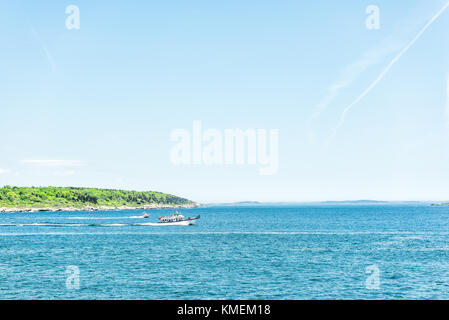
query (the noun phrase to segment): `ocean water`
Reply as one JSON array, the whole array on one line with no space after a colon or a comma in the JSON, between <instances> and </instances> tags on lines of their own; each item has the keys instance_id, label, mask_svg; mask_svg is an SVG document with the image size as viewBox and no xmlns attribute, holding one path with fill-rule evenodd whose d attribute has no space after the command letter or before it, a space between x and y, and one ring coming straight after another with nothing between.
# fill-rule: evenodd
<instances>
[{"instance_id":1,"label":"ocean water","mask_svg":"<svg viewBox=\"0 0 449 320\"><path fill-rule=\"evenodd\" d=\"M0 299L449 299L449 207L440 207L401 205L373 205L365 206L322 205L318 206L242 207L215 207L180 210L186 216L202 215L196 226L144 226L138 224L157 220L158 215L170 214L169 210L146 211L151 214L149 219L138 218L142 211L0 214ZM367 268L380 273L367 273Z\"/></svg>"}]
</instances>

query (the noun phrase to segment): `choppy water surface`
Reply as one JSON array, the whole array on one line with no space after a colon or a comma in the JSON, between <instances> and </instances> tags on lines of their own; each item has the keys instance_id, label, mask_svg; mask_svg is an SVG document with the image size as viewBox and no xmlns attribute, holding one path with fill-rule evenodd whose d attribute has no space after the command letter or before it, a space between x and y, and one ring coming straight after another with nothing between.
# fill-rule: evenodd
<instances>
[{"instance_id":1,"label":"choppy water surface","mask_svg":"<svg viewBox=\"0 0 449 320\"><path fill-rule=\"evenodd\" d=\"M146 226L142 224L156 221L157 216L171 213L166 210L148 211L151 215L149 219L140 219L140 211L0 214L0 299L419 299L449 299L449 207L381 205L374 206L221 207L201 208L180 211L187 216L202 214L197 226L175 227ZM367 288L366 268L375 265L379 270L380 289ZM79 269L79 289L73 288L73 273L65 273L70 265Z\"/></svg>"}]
</instances>

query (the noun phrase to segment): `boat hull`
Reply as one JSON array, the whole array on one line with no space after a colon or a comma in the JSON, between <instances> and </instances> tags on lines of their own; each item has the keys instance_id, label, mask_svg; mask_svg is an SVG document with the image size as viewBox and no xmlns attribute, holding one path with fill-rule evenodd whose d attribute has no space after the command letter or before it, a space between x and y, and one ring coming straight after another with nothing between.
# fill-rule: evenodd
<instances>
[{"instance_id":1,"label":"boat hull","mask_svg":"<svg viewBox=\"0 0 449 320\"><path fill-rule=\"evenodd\" d=\"M170 226L184 226L193 225L195 224L195 220L185 220L185 221L167 222L160 222L156 224L161 226L165 225Z\"/></svg>"},{"instance_id":2,"label":"boat hull","mask_svg":"<svg viewBox=\"0 0 449 320\"><path fill-rule=\"evenodd\" d=\"M174 213L172 216L166 217L159 217L160 221L154 224L144 224L147 225L170 226L183 226L194 225L196 221L196 220L200 219L200 215L197 216L193 218L183 218L185 217L179 214L177 212L176 215Z\"/></svg>"}]
</instances>

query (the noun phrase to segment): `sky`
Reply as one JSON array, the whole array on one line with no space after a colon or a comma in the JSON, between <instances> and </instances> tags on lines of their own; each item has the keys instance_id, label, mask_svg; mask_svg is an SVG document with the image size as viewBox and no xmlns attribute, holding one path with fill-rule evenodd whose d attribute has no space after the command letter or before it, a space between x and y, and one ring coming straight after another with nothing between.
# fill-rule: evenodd
<instances>
[{"instance_id":1,"label":"sky","mask_svg":"<svg viewBox=\"0 0 449 320\"><path fill-rule=\"evenodd\" d=\"M241 201L294 202L367 199L386 200L449 200L449 13L446 0L300 1L121 1L69 1L1 1L0 6L0 138L0 185L35 186L77 186L166 192L204 203ZM170 139L177 128L193 134L193 124L198 123L218 134L230 129L278 130L277 170L269 175L260 174L260 164L174 164L171 153L177 142ZM379 29L366 28L367 8L372 4L379 9ZM70 4L79 8L79 28L67 28L66 21L72 15L65 10Z\"/></svg>"}]
</instances>

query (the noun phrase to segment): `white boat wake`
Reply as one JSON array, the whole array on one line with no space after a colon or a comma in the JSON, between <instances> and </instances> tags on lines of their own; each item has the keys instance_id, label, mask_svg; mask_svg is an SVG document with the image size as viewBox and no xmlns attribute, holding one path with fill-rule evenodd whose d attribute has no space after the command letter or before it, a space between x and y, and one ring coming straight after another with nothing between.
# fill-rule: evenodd
<instances>
[{"instance_id":1,"label":"white boat wake","mask_svg":"<svg viewBox=\"0 0 449 320\"><path fill-rule=\"evenodd\" d=\"M0 224L0 227L125 227L130 226L128 227L137 226L186 226L194 224L194 221L181 221L174 223L115 223L94 224L84 223L27 223L29 224L23 223L18 223Z\"/></svg>"}]
</instances>

